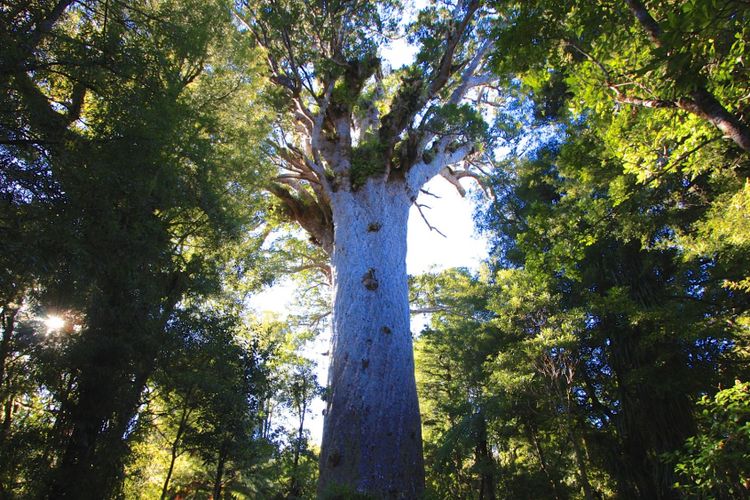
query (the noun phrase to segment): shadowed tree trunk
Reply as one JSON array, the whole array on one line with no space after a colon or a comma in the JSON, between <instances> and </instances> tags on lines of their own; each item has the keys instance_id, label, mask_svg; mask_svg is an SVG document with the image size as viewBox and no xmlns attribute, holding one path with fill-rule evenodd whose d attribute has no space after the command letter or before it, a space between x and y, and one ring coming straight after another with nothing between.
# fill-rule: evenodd
<instances>
[{"instance_id":1,"label":"shadowed tree trunk","mask_svg":"<svg viewBox=\"0 0 750 500\"><path fill-rule=\"evenodd\" d=\"M306 441L304 437L304 425L309 403L317 392L317 383L316 379L310 380L306 377L312 376L311 371L304 370L299 373L299 379L293 383L292 388L293 407L297 412L299 422L294 446L293 463L289 492L290 498L298 498L301 494L301 485L299 475L299 463L303 445Z\"/></svg>"},{"instance_id":2,"label":"shadowed tree trunk","mask_svg":"<svg viewBox=\"0 0 750 500\"><path fill-rule=\"evenodd\" d=\"M558 500L565 497L560 495L560 487L556 478L551 473L542 447L537 435L537 431L535 427L532 423L527 422L524 426L528 439L532 442L542 472L547 479L551 487L555 499Z\"/></svg>"},{"instance_id":3,"label":"shadowed tree trunk","mask_svg":"<svg viewBox=\"0 0 750 500\"><path fill-rule=\"evenodd\" d=\"M495 476L494 478L495 465L493 457L489 446L487 432L487 421L482 412L477 415L476 430L477 443L475 449L475 463L480 473L479 500L495 500Z\"/></svg>"},{"instance_id":4,"label":"shadowed tree trunk","mask_svg":"<svg viewBox=\"0 0 750 500\"><path fill-rule=\"evenodd\" d=\"M11 341L13 337L15 325L15 319L18 309L13 307L9 307L6 303L0 311L0 318L2 330L2 337L0 340L0 402L3 406L3 415L2 424L0 427L0 446L4 443L10 431L12 416L13 397L10 380L6 380L8 359L11 351Z\"/></svg>"},{"instance_id":5,"label":"shadowed tree trunk","mask_svg":"<svg viewBox=\"0 0 750 500\"><path fill-rule=\"evenodd\" d=\"M226 460L228 453L226 444L222 444L219 451L216 469L212 491L212 500L218 500L221 498L222 484L225 468Z\"/></svg>"}]
</instances>

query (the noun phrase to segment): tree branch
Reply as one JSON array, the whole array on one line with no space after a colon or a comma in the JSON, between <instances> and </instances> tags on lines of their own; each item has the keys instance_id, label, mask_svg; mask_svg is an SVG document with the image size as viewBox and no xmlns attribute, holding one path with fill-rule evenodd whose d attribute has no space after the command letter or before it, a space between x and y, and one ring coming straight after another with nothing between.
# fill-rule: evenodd
<instances>
[{"instance_id":1,"label":"tree branch","mask_svg":"<svg viewBox=\"0 0 750 500\"><path fill-rule=\"evenodd\" d=\"M422 76L414 76L402 79L402 83L393 100L390 112L383 117L379 133L380 140L385 149L386 171L390 171L390 160L396 143L403 132L425 105L438 94L448 82L450 77L458 68L454 63L454 56L459 43L464 36L473 17L480 5L479 0L471 0L465 8L465 13L458 23L452 23L454 28L449 31L445 40L445 49L436 70L431 76L431 81L425 82ZM460 9L460 2L456 9Z\"/></svg>"},{"instance_id":2,"label":"tree branch","mask_svg":"<svg viewBox=\"0 0 750 500\"><path fill-rule=\"evenodd\" d=\"M46 18L41 21L36 28L29 39L28 45L26 48L31 52L35 50L43 36L51 32L54 25L62 16L66 9L76 0L59 0L54 6L49 13Z\"/></svg>"},{"instance_id":3,"label":"tree branch","mask_svg":"<svg viewBox=\"0 0 750 500\"><path fill-rule=\"evenodd\" d=\"M446 166L439 174L457 188L457 190L461 197L465 196L466 192L460 182L460 179L465 178L470 178L474 180L487 195L487 188L483 179L476 173L465 168L461 170L453 170L450 166Z\"/></svg>"},{"instance_id":4,"label":"tree branch","mask_svg":"<svg viewBox=\"0 0 750 500\"><path fill-rule=\"evenodd\" d=\"M681 98L677 100L677 107L693 114L711 123L742 149L746 152L750 152L750 128L737 116L726 109L720 102L707 88L705 83L700 83L690 94L690 98ZM651 15L640 0L626 0L629 8L647 34L651 42L657 47L663 47L661 27ZM675 79L674 75L669 74L670 78Z\"/></svg>"},{"instance_id":5,"label":"tree branch","mask_svg":"<svg viewBox=\"0 0 750 500\"><path fill-rule=\"evenodd\" d=\"M287 187L279 183L274 182L269 185L268 189L282 202L288 217L297 222L311 235L313 243L317 244L322 247L324 251L330 255L333 248L333 230L332 217L328 205L322 205L300 184L288 179L285 183Z\"/></svg>"},{"instance_id":6,"label":"tree branch","mask_svg":"<svg viewBox=\"0 0 750 500\"><path fill-rule=\"evenodd\" d=\"M440 312L450 312L454 310L446 306L431 306L427 307L416 308L410 309L410 315L424 314L428 314Z\"/></svg>"},{"instance_id":7,"label":"tree branch","mask_svg":"<svg viewBox=\"0 0 750 500\"><path fill-rule=\"evenodd\" d=\"M436 232L445 238L447 238L447 236L438 229L430 224L422 210L423 206L425 208L431 208L426 205L415 203L415 205L417 208L422 218L430 230L430 231L434 231Z\"/></svg>"},{"instance_id":8,"label":"tree branch","mask_svg":"<svg viewBox=\"0 0 750 500\"><path fill-rule=\"evenodd\" d=\"M650 14L643 3L639 0L626 0L629 8L646 32L650 40L656 47L662 47L661 36L662 32L660 26Z\"/></svg>"},{"instance_id":9,"label":"tree branch","mask_svg":"<svg viewBox=\"0 0 750 500\"><path fill-rule=\"evenodd\" d=\"M410 196L416 201L416 196L424 185L433 177L441 172L446 167L461 162L469 155L474 152L475 146L473 143L464 144L454 149L449 147L452 137L447 135L439 141L438 148L438 152L434 158L428 163L422 159L411 168L407 174L407 189Z\"/></svg>"},{"instance_id":10,"label":"tree branch","mask_svg":"<svg viewBox=\"0 0 750 500\"><path fill-rule=\"evenodd\" d=\"M460 103L464 98L469 89L490 83L499 78L491 73L476 75L477 69L484 60L485 56L492 48L495 45L491 38L487 38L479 48L474 56L461 75L458 86L454 89L448 102L456 105Z\"/></svg>"},{"instance_id":11,"label":"tree branch","mask_svg":"<svg viewBox=\"0 0 750 500\"><path fill-rule=\"evenodd\" d=\"M429 98L436 95L447 82L452 72L454 55L459 42L463 36L474 14L479 7L480 2L475 0L470 2L466 9L466 13L463 18L459 23L455 30L450 31L446 40L446 48L442 56L435 75L429 87Z\"/></svg>"}]
</instances>

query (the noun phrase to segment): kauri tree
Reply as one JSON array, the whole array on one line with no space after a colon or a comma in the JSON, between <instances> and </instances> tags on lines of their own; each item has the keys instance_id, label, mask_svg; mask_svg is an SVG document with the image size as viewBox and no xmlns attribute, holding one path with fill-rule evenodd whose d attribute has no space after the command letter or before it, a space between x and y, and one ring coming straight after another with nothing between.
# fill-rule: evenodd
<instances>
[{"instance_id":1,"label":"kauri tree","mask_svg":"<svg viewBox=\"0 0 750 500\"><path fill-rule=\"evenodd\" d=\"M485 67L492 43L486 34L494 14L478 1L434 2L420 12L408 29L409 40L420 47L415 63L389 72L379 48L398 32L400 2L338 1L311 2L277 2L244 2L236 14L245 29L264 49L277 103L282 110L268 152L280 169L271 189L287 216L297 222L331 258L333 293L333 342L320 466L319 495L357 492L378 497L418 498L423 490L423 465L419 410L415 385L405 263L407 218L425 182L440 174L457 185L462 177L473 176L470 165L482 157L478 141L488 139L488 127L479 109L498 92L486 88L494 80Z\"/></svg>"}]
</instances>

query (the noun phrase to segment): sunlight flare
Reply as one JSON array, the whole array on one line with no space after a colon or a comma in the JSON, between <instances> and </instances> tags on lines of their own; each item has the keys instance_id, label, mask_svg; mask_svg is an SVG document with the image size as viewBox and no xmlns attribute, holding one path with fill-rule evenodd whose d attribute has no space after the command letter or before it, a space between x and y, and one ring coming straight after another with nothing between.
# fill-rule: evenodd
<instances>
[{"instance_id":1,"label":"sunlight flare","mask_svg":"<svg viewBox=\"0 0 750 500\"><path fill-rule=\"evenodd\" d=\"M62 317L55 315L49 315L44 321L45 326L46 324L48 334L57 331L61 330L65 325L65 321Z\"/></svg>"}]
</instances>

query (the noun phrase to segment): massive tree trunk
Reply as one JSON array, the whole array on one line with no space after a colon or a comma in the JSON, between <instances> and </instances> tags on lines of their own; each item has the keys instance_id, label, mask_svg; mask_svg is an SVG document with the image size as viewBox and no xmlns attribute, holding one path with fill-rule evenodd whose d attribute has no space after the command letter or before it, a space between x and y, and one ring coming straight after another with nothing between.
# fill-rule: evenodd
<instances>
[{"instance_id":1,"label":"massive tree trunk","mask_svg":"<svg viewBox=\"0 0 750 500\"><path fill-rule=\"evenodd\" d=\"M415 383L412 341L409 324L407 274L405 265L407 221L411 203L404 182L395 180L371 179L359 190L336 192L332 199L334 242L332 259L334 304L332 364L330 370L325 423L320 463L319 495L351 494L353 490L382 498L419 498L424 488L420 417Z\"/></svg>"}]
</instances>

